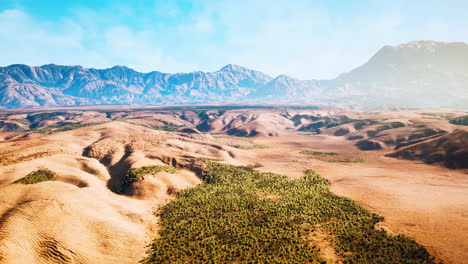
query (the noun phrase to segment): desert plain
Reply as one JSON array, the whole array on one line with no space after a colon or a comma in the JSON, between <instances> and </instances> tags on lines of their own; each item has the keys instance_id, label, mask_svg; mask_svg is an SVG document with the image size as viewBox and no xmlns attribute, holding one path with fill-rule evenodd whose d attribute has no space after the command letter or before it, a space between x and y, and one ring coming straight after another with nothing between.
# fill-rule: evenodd
<instances>
[{"instance_id":1,"label":"desert plain","mask_svg":"<svg viewBox=\"0 0 468 264\"><path fill-rule=\"evenodd\" d=\"M291 179L301 178L308 168L331 181L331 191L338 195L349 198L386 219L378 227L393 235L404 234L422 245L438 260L448 263L468 263L468 130L467 126L452 121L465 117L468 112L446 109L414 108L384 109L362 112L339 109L322 109L302 107L235 107L223 106L175 107L171 108L103 106L93 108L85 107L24 110L18 109L0 111L0 263L136 263L145 257L148 244L159 236L160 226L155 212L162 206L175 199L180 191L200 184L203 178L195 160L207 158L238 166L248 166L254 170L282 174ZM127 171L154 165L169 165L180 169L175 172L162 171L147 175L120 190ZM28 184L16 182L28 174L46 168L55 174L55 180ZM333 263L342 262L325 243L324 258Z\"/></svg>"}]
</instances>

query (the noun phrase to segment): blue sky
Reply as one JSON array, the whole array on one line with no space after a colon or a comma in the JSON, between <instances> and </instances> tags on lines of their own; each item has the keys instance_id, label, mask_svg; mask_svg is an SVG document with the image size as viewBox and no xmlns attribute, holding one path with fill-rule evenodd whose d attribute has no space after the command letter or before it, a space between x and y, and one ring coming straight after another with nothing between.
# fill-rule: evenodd
<instances>
[{"instance_id":1,"label":"blue sky","mask_svg":"<svg viewBox=\"0 0 468 264\"><path fill-rule=\"evenodd\" d=\"M227 64L231 63L262 71L271 75L285 74L302 79L319 79L332 78L364 63L384 45L394 45L420 39L468 42L468 1L460 0L387 0L335 0L268 0L218 0L142 0L122 1L100 0L0 0L0 65L20 64L41 65L50 63L100 68L110 67L114 65L125 65L144 72L155 70L166 72L215 71Z\"/></svg>"}]
</instances>

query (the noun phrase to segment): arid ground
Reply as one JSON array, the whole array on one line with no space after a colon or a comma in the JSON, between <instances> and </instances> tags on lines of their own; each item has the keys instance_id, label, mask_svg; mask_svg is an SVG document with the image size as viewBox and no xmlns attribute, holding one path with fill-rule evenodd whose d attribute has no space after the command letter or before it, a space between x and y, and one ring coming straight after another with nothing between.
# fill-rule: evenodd
<instances>
[{"instance_id":1,"label":"arid ground","mask_svg":"<svg viewBox=\"0 0 468 264\"><path fill-rule=\"evenodd\" d=\"M287 175L293 178L301 177L303 169L312 168L332 182L332 191L338 195L350 198L367 208L385 217L383 228L392 233L401 233L410 236L426 247L433 254L446 263L465 263L468 258L468 193L468 175L466 170L453 170L437 166L424 164L420 162L385 157L386 151L368 152L359 151L345 140L328 136L294 136L281 138L263 138L256 141L272 146L271 149L255 150L255 154L245 154L239 155L239 159L245 162L258 162L264 166L259 170L272 171ZM360 163L332 163L311 158L297 153L303 149L311 149L321 151L343 153L355 157L363 158L366 162Z\"/></svg>"},{"instance_id":2,"label":"arid ground","mask_svg":"<svg viewBox=\"0 0 468 264\"><path fill-rule=\"evenodd\" d=\"M162 205L175 198L176 192L200 183L200 171L193 161L200 158L215 158L229 164L251 166L260 171L281 173L293 179L302 177L305 169L312 169L332 182L331 187L334 193L351 199L386 218L380 227L392 234L405 234L427 248L429 252L445 263L468 263L468 126L449 123L454 119L467 115L467 112L444 109L383 109L371 112L352 112L344 110L327 109L323 110L263 108L158 109L148 108L103 107L98 109L42 109L31 111L3 111L0 117L0 263L136 263L145 256L146 246L158 236L158 220L154 213ZM120 189L125 173L132 168L140 168L149 165L170 165L181 169L175 172L162 171L132 183L124 190ZM55 173L55 180L29 184L14 183L37 169L47 169Z\"/></svg>"}]
</instances>

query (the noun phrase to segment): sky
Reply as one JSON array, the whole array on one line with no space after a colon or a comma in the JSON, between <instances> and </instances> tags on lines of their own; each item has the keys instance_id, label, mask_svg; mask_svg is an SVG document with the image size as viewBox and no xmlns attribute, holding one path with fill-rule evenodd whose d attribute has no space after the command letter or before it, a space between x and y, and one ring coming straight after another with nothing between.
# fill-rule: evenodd
<instances>
[{"instance_id":1,"label":"sky","mask_svg":"<svg viewBox=\"0 0 468 264\"><path fill-rule=\"evenodd\" d=\"M47 64L78 65L95 68L107 68L116 65L124 65L139 71L146 72L155 70L166 72L215 71L227 64L236 64L272 75L286 74L301 79L330 79L363 64L384 45L396 45L416 40L457 41L468 42L468 1L462 0L302 0L133 0L120 1L116 0L0 0L0 65L23 64L35 66Z\"/></svg>"}]
</instances>

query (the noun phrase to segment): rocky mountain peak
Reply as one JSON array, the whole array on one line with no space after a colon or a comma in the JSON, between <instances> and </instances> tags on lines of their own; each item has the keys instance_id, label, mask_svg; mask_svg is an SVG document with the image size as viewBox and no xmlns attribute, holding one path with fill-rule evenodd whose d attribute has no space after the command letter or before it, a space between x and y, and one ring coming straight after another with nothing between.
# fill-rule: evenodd
<instances>
[{"instance_id":1,"label":"rocky mountain peak","mask_svg":"<svg viewBox=\"0 0 468 264\"><path fill-rule=\"evenodd\" d=\"M232 64L227 64L227 65L221 68L218 72L241 72L252 71L248 69L238 65Z\"/></svg>"},{"instance_id":2,"label":"rocky mountain peak","mask_svg":"<svg viewBox=\"0 0 468 264\"><path fill-rule=\"evenodd\" d=\"M279 75L272 81L288 82L292 82L299 81L299 80L292 77L288 75L282 74L280 75Z\"/></svg>"}]
</instances>

